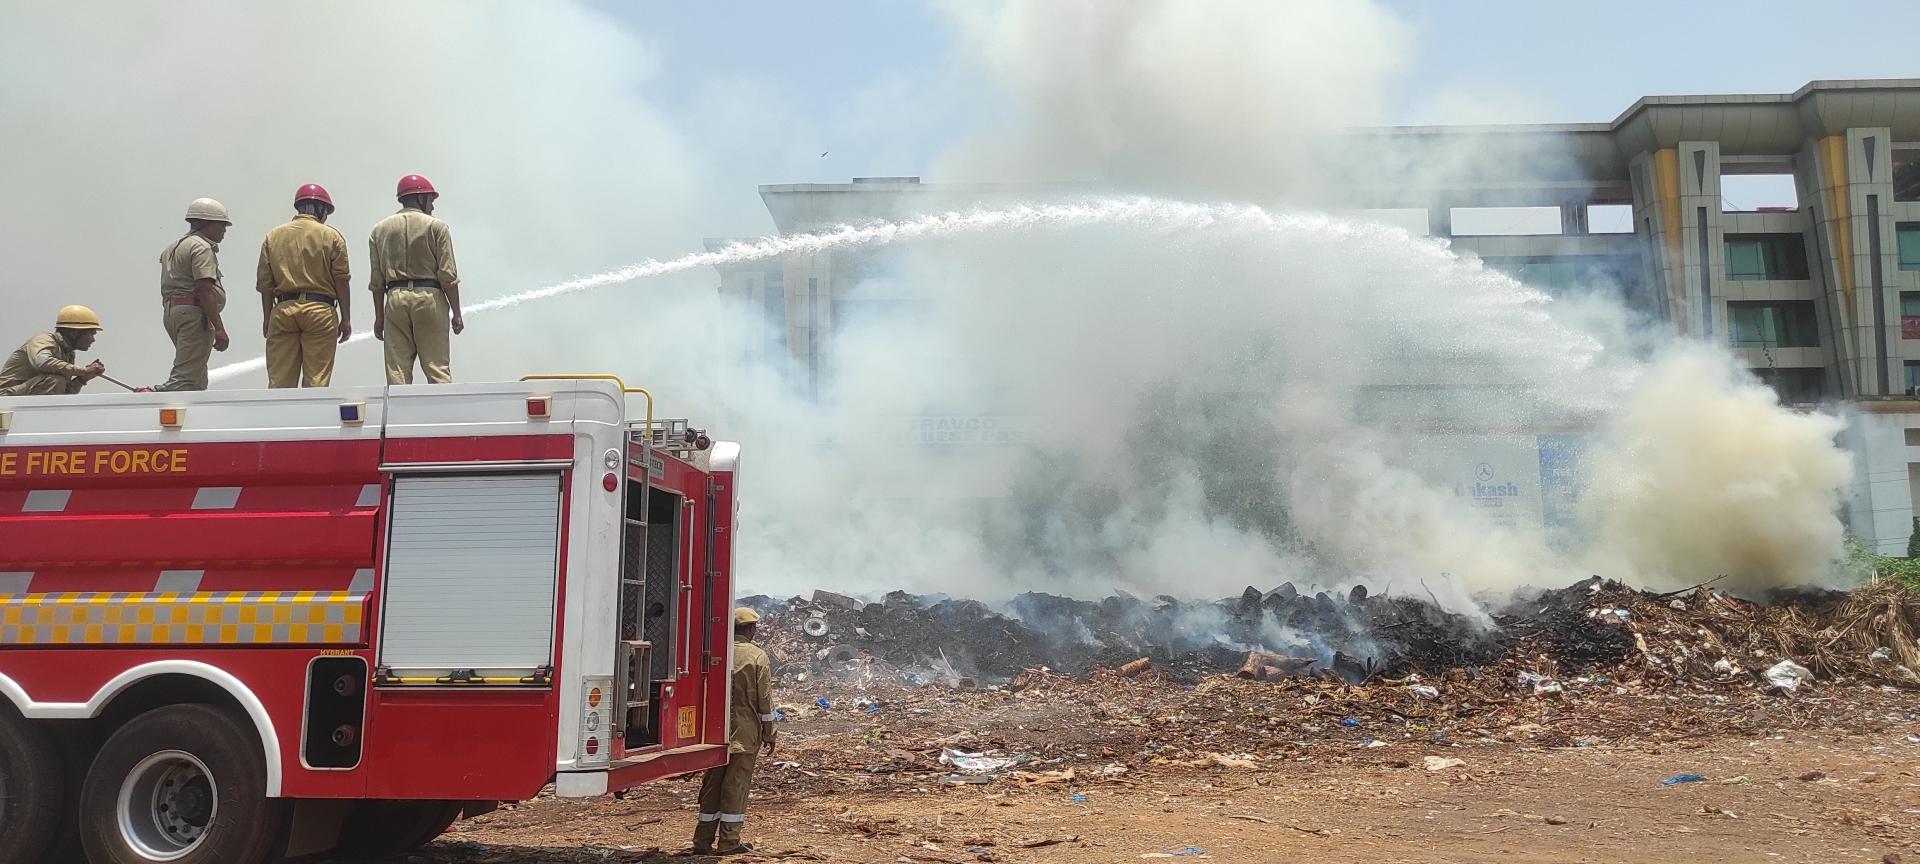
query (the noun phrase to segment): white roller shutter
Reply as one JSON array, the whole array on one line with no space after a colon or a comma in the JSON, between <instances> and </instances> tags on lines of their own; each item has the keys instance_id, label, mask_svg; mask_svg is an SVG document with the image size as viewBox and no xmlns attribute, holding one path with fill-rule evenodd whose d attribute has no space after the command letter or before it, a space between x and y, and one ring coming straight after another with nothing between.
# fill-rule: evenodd
<instances>
[{"instance_id":1,"label":"white roller shutter","mask_svg":"<svg viewBox=\"0 0 1920 864\"><path fill-rule=\"evenodd\" d=\"M551 665L558 556L561 474L462 476L403 475L396 478L392 503L379 663L395 670L421 670L441 674L454 669L521 671Z\"/></svg>"}]
</instances>

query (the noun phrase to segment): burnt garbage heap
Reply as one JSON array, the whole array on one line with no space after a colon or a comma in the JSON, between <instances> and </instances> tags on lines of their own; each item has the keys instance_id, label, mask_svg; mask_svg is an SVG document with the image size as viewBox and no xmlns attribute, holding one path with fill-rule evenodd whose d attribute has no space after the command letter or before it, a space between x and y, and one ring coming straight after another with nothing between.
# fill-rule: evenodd
<instances>
[{"instance_id":1,"label":"burnt garbage heap","mask_svg":"<svg viewBox=\"0 0 1920 864\"><path fill-rule=\"evenodd\" d=\"M1011 599L1004 615L977 601L895 591L876 604L825 591L783 601L762 595L742 600L768 619L763 627L785 673L842 671L868 655L927 683L953 685L963 677L988 685L1006 682L1027 669L1044 666L1077 676L1094 667L1116 668L1143 656L1178 681L1238 670L1251 677L1318 676L1360 683L1378 674L1396 678L1416 669L1431 672L1490 664L1526 636L1541 633L1563 659L1581 665L1615 663L1632 646L1607 639L1625 634L1600 632L1584 614L1590 581L1516 600L1487 626L1479 619L1446 610L1424 598L1373 595L1360 586L1337 599L1324 591L1307 596L1288 583L1266 592L1250 587L1239 596L1211 602L1185 602L1164 595L1148 601L1120 592L1096 602L1031 591Z\"/></svg>"}]
</instances>

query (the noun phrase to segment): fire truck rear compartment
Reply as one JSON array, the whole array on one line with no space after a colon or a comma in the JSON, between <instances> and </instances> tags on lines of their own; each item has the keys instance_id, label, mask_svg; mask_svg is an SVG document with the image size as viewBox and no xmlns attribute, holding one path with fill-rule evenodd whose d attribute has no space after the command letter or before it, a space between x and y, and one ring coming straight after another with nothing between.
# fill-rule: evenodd
<instances>
[{"instance_id":1,"label":"fire truck rear compartment","mask_svg":"<svg viewBox=\"0 0 1920 864\"><path fill-rule=\"evenodd\" d=\"M617 670L627 675L624 711L625 748L632 750L660 743L661 688L678 678L673 649L679 634L680 579L679 552L679 518L686 500L676 493L632 483L626 499L627 521L622 563L622 602L620 632L624 644Z\"/></svg>"}]
</instances>

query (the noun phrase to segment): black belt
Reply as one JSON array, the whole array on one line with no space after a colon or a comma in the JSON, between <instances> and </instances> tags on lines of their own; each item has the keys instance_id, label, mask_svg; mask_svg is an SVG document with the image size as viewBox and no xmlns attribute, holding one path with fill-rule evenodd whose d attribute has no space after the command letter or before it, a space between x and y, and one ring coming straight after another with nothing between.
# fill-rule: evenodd
<instances>
[{"instance_id":1,"label":"black belt","mask_svg":"<svg viewBox=\"0 0 1920 864\"><path fill-rule=\"evenodd\" d=\"M386 283L386 289L417 287L440 289L442 284L436 279L413 279L409 280L394 280Z\"/></svg>"},{"instance_id":2,"label":"black belt","mask_svg":"<svg viewBox=\"0 0 1920 864\"><path fill-rule=\"evenodd\" d=\"M294 293L274 294L274 303L303 300L314 302L321 302L333 305L337 303L337 299L329 295L314 293Z\"/></svg>"}]
</instances>

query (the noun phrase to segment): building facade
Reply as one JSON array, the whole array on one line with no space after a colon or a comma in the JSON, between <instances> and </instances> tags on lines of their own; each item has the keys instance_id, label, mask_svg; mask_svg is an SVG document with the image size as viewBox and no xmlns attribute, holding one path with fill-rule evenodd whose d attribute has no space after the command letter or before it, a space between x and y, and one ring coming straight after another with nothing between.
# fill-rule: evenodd
<instances>
[{"instance_id":1,"label":"building facade","mask_svg":"<svg viewBox=\"0 0 1920 864\"><path fill-rule=\"evenodd\" d=\"M1447 239L1453 249L1551 293L1609 291L1649 322L1681 336L1724 344L1790 405L1826 405L1849 420L1841 441L1856 459L1856 481L1843 515L1853 533L1885 553L1903 554L1920 508L1920 210L1920 80L1815 81L1790 94L1645 97L1609 123L1514 126L1405 127L1355 130L1325 137L1341 157L1316 205ZM853 290L873 268L873 250L806 255L724 269L721 291L765 310L766 327L750 349L785 362L793 379L814 392L829 370L827 345ZM780 233L805 233L852 222L954 210L1072 190L1068 187L921 184L917 178L861 178L849 184L763 185L760 192ZM1756 185L1785 192L1767 206L1743 207L1726 189ZM1152 184L1118 176L1100 188L1153 191Z\"/></svg>"}]
</instances>

